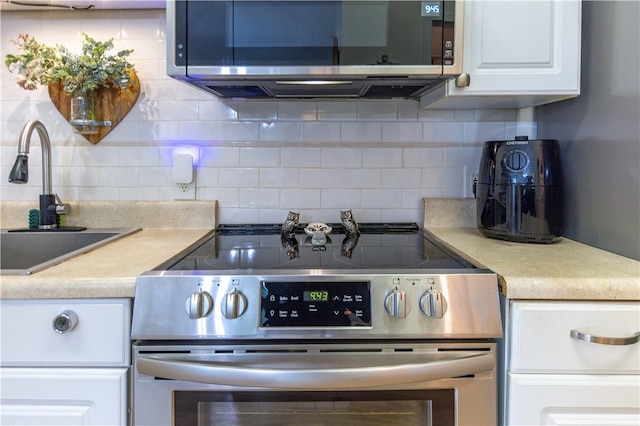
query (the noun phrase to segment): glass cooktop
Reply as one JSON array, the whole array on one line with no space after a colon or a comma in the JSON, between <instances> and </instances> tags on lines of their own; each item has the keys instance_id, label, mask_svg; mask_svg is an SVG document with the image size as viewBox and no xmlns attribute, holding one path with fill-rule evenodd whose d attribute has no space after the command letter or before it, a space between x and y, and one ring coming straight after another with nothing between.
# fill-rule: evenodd
<instances>
[{"instance_id":1,"label":"glass cooktop","mask_svg":"<svg viewBox=\"0 0 640 426\"><path fill-rule=\"evenodd\" d=\"M153 270L190 271L251 271L274 270L307 270L311 269L334 270L385 270L450 269L473 268L471 264L436 243L414 223L360 223L360 234L350 234L339 224L328 224L333 228L321 245L304 232L305 224L300 224L292 235L281 235L281 224L243 225L221 225L212 233L204 237L168 261L158 266Z\"/></svg>"}]
</instances>

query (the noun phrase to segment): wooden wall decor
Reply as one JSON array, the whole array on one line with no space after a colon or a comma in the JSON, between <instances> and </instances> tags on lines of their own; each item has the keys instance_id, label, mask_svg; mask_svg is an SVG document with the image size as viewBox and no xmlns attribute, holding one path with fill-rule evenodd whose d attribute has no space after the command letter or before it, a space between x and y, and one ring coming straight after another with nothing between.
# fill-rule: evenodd
<instances>
[{"instance_id":1,"label":"wooden wall decor","mask_svg":"<svg viewBox=\"0 0 640 426\"><path fill-rule=\"evenodd\" d=\"M111 121L112 125L109 127L100 127L98 134L82 134L90 143L96 144L106 136L109 132L115 128L134 106L140 93L140 81L135 73L131 73L132 79L136 84L129 84L129 91L124 91L117 87L107 88L101 88L96 91L95 98L95 106L96 116L99 120L106 121ZM48 85L48 92L51 99L56 108L67 121L70 121L71 113L71 96L67 94L64 90L62 82L59 81Z\"/></svg>"}]
</instances>

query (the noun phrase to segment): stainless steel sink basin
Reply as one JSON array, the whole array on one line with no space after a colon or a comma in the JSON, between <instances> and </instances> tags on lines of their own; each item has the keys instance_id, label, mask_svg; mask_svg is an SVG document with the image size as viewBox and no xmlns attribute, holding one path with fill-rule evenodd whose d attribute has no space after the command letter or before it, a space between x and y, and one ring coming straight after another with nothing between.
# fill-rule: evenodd
<instances>
[{"instance_id":1,"label":"stainless steel sink basin","mask_svg":"<svg viewBox=\"0 0 640 426\"><path fill-rule=\"evenodd\" d=\"M90 229L72 232L64 231L27 231L11 232L3 229L0 233L0 275L27 275L47 268L84 253L88 252L120 238L139 232L140 228L110 228L108 229Z\"/></svg>"}]
</instances>

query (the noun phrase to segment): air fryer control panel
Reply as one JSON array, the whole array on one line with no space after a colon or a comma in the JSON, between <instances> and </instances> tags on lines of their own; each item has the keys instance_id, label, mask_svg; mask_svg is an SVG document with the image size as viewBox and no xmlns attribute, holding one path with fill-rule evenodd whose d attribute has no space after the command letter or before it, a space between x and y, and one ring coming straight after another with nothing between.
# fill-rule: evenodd
<instances>
[{"instance_id":1,"label":"air fryer control panel","mask_svg":"<svg viewBox=\"0 0 640 426\"><path fill-rule=\"evenodd\" d=\"M528 169L530 162L530 158L526 151L516 149L509 152L505 155L502 161L505 168L512 172L521 172Z\"/></svg>"}]
</instances>

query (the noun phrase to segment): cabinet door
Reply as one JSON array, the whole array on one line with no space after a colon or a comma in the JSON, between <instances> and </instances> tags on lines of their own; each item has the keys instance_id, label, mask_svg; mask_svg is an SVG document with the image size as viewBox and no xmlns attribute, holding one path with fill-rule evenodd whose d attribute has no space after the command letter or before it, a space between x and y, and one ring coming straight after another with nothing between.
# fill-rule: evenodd
<instances>
[{"instance_id":1,"label":"cabinet door","mask_svg":"<svg viewBox=\"0 0 640 426\"><path fill-rule=\"evenodd\" d=\"M572 93L577 94L579 89L580 35L580 1L569 0L501 1L477 0L465 3L473 24L465 36L463 68L471 75L471 84L465 88L453 89L459 93L484 93L488 94L545 92Z\"/></svg>"},{"instance_id":2,"label":"cabinet door","mask_svg":"<svg viewBox=\"0 0 640 426\"><path fill-rule=\"evenodd\" d=\"M507 425L640 425L640 376L624 375L616 376L586 375L509 374L509 383Z\"/></svg>"},{"instance_id":3,"label":"cabinet door","mask_svg":"<svg viewBox=\"0 0 640 426\"><path fill-rule=\"evenodd\" d=\"M127 373L127 368L84 369L60 368L1 368L0 373L2 392L0 399L0 424L17 426L30 425L52 426L95 425L127 425Z\"/></svg>"},{"instance_id":4,"label":"cabinet door","mask_svg":"<svg viewBox=\"0 0 640 426\"><path fill-rule=\"evenodd\" d=\"M580 91L581 21L581 2L577 0L520 0L516 1L474 0L465 2L465 15L463 55L463 71L470 76L468 87L456 87L455 81L448 82L442 93L429 93L422 99L422 104L431 108L521 108L534 106L579 95Z\"/></svg>"}]
</instances>

